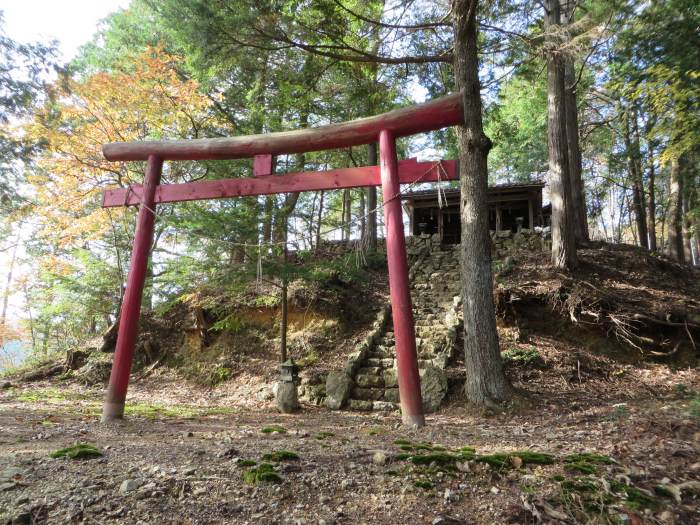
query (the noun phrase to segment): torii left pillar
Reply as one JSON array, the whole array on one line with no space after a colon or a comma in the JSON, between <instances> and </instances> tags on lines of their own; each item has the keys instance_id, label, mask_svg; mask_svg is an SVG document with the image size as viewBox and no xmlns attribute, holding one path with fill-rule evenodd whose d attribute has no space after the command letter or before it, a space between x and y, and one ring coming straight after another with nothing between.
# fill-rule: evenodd
<instances>
[{"instance_id":1,"label":"torii left pillar","mask_svg":"<svg viewBox=\"0 0 700 525\"><path fill-rule=\"evenodd\" d=\"M123 418L126 396L138 331L142 297L147 271L148 260L153 240L155 219L155 193L161 179L163 159L151 154L148 158L143 187L143 193L137 221L131 263L121 308L117 341L111 373L103 408L102 421L108 421Z\"/></svg>"}]
</instances>

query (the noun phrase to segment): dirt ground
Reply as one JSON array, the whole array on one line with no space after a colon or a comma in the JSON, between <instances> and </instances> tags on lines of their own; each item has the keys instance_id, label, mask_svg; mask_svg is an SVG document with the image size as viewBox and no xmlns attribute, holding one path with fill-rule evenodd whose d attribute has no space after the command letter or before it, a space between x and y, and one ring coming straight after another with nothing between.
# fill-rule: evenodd
<instances>
[{"instance_id":1,"label":"dirt ground","mask_svg":"<svg viewBox=\"0 0 700 525\"><path fill-rule=\"evenodd\" d=\"M661 365L620 365L603 358L592 359L582 368L563 358L571 349L541 340L546 368L508 371L527 401L498 415L467 416L456 392L445 410L428 417L426 428L409 430L401 426L399 414L359 414L306 406L297 414L287 416L239 391L196 389L163 372L130 387L131 413L123 423L105 425L98 420L101 390L56 382L13 386L0 391L0 523L196 524L223 523L417 523L517 524L524 523L699 523L700 433L697 392L700 387L698 370L673 370ZM500 469L474 459L447 464L414 465L407 455L429 453L427 444L439 444L451 451L470 445L478 455L505 452L507 461ZM291 450L300 458L272 463L280 482L244 483L245 460L261 461L264 454ZM595 465L595 474L584 475L564 465L566 455L589 451L612 458L616 463ZM104 456L79 460L49 458L50 452L79 442L95 444ZM528 450L553 454L554 463L542 466L514 459L515 453ZM263 433L277 424L284 432ZM659 490L657 484L681 490Z\"/></svg>"},{"instance_id":2,"label":"dirt ground","mask_svg":"<svg viewBox=\"0 0 700 525\"><path fill-rule=\"evenodd\" d=\"M697 367L697 327L700 322L700 281L694 273L631 248L600 245L581 251L582 267L573 279L548 268L543 254L519 254L514 263L518 271L500 271L497 285L500 309L499 338L516 398L501 413L468 413L460 394L465 365L458 360L449 370L450 389L447 404L420 429L408 429L400 425L400 414L335 412L306 404L298 414L281 415L267 398L275 372L275 355L253 352L230 379L211 389L191 383L166 366L136 374L129 391L126 420L116 424L99 423L102 387L85 387L74 379L0 385L0 524L269 524L537 524L700 524L700 372ZM88 459L53 459L49 454L77 443L93 444L101 455ZM311 371L320 373L342 361L347 349L339 347L320 358ZM357 341L346 336L348 348Z\"/></svg>"}]
</instances>

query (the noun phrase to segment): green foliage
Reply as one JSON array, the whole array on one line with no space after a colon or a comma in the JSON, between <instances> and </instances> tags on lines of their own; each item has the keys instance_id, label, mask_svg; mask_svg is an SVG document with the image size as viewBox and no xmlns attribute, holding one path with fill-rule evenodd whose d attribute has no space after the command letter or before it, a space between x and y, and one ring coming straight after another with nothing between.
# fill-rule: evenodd
<instances>
[{"instance_id":1,"label":"green foliage","mask_svg":"<svg viewBox=\"0 0 700 525\"><path fill-rule=\"evenodd\" d=\"M418 480L414 482L414 487L426 490L431 490L434 486L432 482L422 480Z\"/></svg>"},{"instance_id":2,"label":"green foliage","mask_svg":"<svg viewBox=\"0 0 700 525\"><path fill-rule=\"evenodd\" d=\"M237 462L237 466L242 467L242 468L255 466L258 463L254 460L246 459L244 459Z\"/></svg>"},{"instance_id":3,"label":"green foliage","mask_svg":"<svg viewBox=\"0 0 700 525\"><path fill-rule=\"evenodd\" d=\"M283 478L276 472L271 464L267 463L262 463L257 467L244 471L243 478L244 483L251 485L258 485L262 483L281 483Z\"/></svg>"},{"instance_id":4,"label":"green foliage","mask_svg":"<svg viewBox=\"0 0 700 525\"><path fill-rule=\"evenodd\" d=\"M285 450L281 450L266 454L262 456L263 461L281 462L284 461L293 461L301 459L298 454L294 452Z\"/></svg>"},{"instance_id":5,"label":"green foliage","mask_svg":"<svg viewBox=\"0 0 700 525\"><path fill-rule=\"evenodd\" d=\"M520 451L509 453L497 453L493 454L476 456L475 461L485 463L496 469L503 469L512 467L513 465L511 458L516 457L522 460L523 465L533 464L546 465L555 463L555 458L550 454L528 451Z\"/></svg>"},{"instance_id":6,"label":"green foliage","mask_svg":"<svg viewBox=\"0 0 700 525\"><path fill-rule=\"evenodd\" d=\"M65 458L74 460L79 459L91 459L100 457L104 454L94 445L85 443L79 443L50 453L49 456L54 459L59 458Z\"/></svg>"},{"instance_id":7,"label":"green foliage","mask_svg":"<svg viewBox=\"0 0 700 525\"><path fill-rule=\"evenodd\" d=\"M509 362L518 365L532 366L533 365L540 366L544 363L541 355L535 347L525 349L518 347L512 347L502 353L502 357L505 362Z\"/></svg>"},{"instance_id":8,"label":"green foliage","mask_svg":"<svg viewBox=\"0 0 700 525\"><path fill-rule=\"evenodd\" d=\"M272 426L265 427L261 429L261 432L265 434L269 434L276 433L283 434L287 433L287 431L284 427L277 425L270 425Z\"/></svg>"},{"instance_id":9,"label":"green foliage","mask_svg":"<svg viewBox=\"0 0 700 525\"><path fill-rule=\"evenodd\" d=\"M532 79L525 75L516 75L502 85L498 100L489 110L486 116L485 131L495 145L488 158L490 178L504 182L527 181L540 178L546 173L548 157L547 142L547 98L545 76L539 75Z\"/></svg>"}]
</instances>

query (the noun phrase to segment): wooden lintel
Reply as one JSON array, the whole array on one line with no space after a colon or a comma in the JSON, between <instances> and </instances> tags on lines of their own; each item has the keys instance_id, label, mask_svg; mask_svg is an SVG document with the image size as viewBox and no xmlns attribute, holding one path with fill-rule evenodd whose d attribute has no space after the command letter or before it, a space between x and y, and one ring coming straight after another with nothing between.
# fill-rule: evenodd
<instances>
[{"instance_id":1,"label":"wooden lintel","mask_svg":"<svg viewBox=\"0 0 700 525\"><path fill-rule=\"evenodd\" d=\"M155 204L163 203L226 198L291 192L329 190L381 185L379 166L366 166L315 172L305 172L237 179L210 180L178 184L158 185L155 195ZM414 158L398 162L400 184L444 181L458 179L456 161L448 160L437 162L417 162ZM136 205L140 203L143 191L142 185L135 185L128 188L105 190L102 207L112 207Z\"/></svg>"}]
</instances>

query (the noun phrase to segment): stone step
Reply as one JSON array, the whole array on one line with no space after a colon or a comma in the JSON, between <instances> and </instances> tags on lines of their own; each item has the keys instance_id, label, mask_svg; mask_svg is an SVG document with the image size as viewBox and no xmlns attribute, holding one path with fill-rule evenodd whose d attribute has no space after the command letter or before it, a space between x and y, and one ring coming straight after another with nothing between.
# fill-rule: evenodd
<instances>
[{"instance_id":1,"label":"stone step","mask_svg":"<svg viewBox=\"0 0 700 525\"><path fill-rule=\"evenodd\" d=\"M383 375L379 374L370 375L368 374L357 374L354 379L355 383L358 388L384 388L384 379ZM360 396L356 396L358 399L364 399Z\"/></svg>"},{"instance_id":2,"label":"stone step","mask_svg":"<svg viewBox=\"0 0 700 525\"><path fill-rule=\"evenodd\" d=\"M357 369L356 376L365 375L381 375L383 370L382 368L376 367L362 367L362 368Z\"/></svg>"},{"instance_id":3,"label":"stone step","mask_svg":"<svg viewBox=\"0 0 700 525\"><path fill-rule=\"evenodd\" d=\"M347 409L353 411L391 411L398 410L399 406L398 402L382 401L372 401L349 398L347 405Z\"/></svg>"},{"instance_id":4,"label":"stone step","mask_svg":"<svg viewBox=\"0 0 700 525\"><path fill-rule=\"evenodd\" d=\"M355 399L369 401L376 401L383 400L384 394L384 388L363 388L356 385L352 390L350 396L351 399Z\"/></svg>"},{"instance_id":5,"label":"stone step","mask_svg":"<svg viewBox=\"0 0 700 525\"><path fill-rule=\"evenodd\" d=\"M394 360L391 358L370 358L365 361L365 365L368 367L377 367L386 369L387 368L392 368L394 364Z\"/></svg>"}]
</instances>

